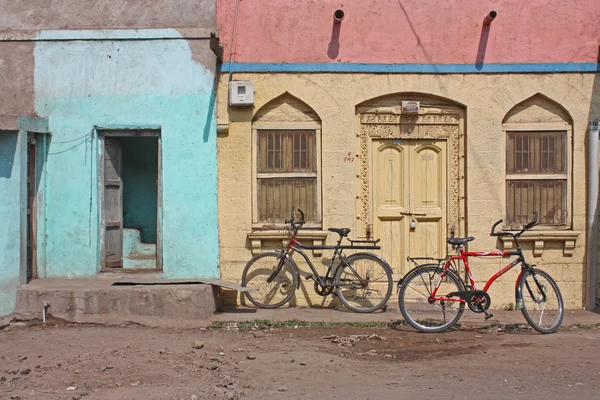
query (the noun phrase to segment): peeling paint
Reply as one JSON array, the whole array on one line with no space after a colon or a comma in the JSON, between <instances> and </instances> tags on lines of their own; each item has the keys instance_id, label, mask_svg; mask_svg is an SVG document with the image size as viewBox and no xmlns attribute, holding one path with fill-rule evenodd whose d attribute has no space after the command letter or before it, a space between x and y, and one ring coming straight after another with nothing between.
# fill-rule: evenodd
<instances>
[{"instance_id":1,"label":"peeling paint","mask_svg":"<svg viewBox=\"0 0 600 400\"><path fill-rule=\"evenodd\" d=\"M216 128L214 112L212 108L214 71L194 61L187 40L120 41L102 40L83 42L37 42L35 50L35 108L38 113L49 118L52 134L47 165L46 199L46 258L42 277L87 276L95 274L99 269L98 164L91 154L101 154L100 140L81 143L87 133L94 133L94 126L109 127L160 127L162 147L162 238L164 276L218 278L218 248L216 190ZM87 31L86 37L110 37L115 32ZM178 34L176 30L167 30L172 35ZM165 32L143 32L154 35ZM53 30L52 36L61 35ZM90 216L90 199L92 203L92 212ZM40 32L40 38L48 33Z\"/></svg>"}]
</instances>

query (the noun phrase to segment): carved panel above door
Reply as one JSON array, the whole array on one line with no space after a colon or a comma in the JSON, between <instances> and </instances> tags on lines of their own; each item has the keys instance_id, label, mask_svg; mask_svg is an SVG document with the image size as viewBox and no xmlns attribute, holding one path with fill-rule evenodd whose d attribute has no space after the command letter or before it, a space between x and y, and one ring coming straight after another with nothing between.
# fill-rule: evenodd
<instances>
[{"instance_id":1,"label":"carved panel above door","mask_svg":"<svg viewBox=\"0 0 600 400\"><path fill-rule=\"evenodd\" d=\"M359 191L357 209L358 225L359 232L366 236L373 223L372 197L373 198L372 168L374 168L371 151L371 141L381 139L446 139L448 143L448 216L447 220L448 226L455 226L458 234L465 231L464 222L464 136L464 112L458 107L429 107L421 103L419 114L402 114L399 107L392 107L362 108L358 114L359 126L359 146L360 160L358 176L359 184Z\"/></svg>"}]
</instances>

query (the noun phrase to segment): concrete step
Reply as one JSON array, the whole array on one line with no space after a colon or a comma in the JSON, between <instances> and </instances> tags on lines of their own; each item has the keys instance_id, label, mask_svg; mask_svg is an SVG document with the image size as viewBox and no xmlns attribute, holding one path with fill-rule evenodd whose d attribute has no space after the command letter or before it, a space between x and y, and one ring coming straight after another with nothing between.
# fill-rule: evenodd
<instances>
[{"instance_id":1,"label":"concrete step","mask_svg":"<svg viewBox=\"0 0 600 400\"><path fill-rule=\"evenodd\" d=\"M133 269L137 268L148 269L156 268L156 244L141 242L141 234L138 229L130 228L125 228L123 231L123 268L128 269Z\"/></svg>"},{"instance_id":2,"label":"concrete step","mask_svg":"<svg viewBox=\"0 0 600 400\"><path fill-rule=\"evenodd\" d=\"M218 306L218 287L208 284L165 284L125 286L113 286L119 277L112 279L100 278L78 279L37 279L21 287L17 294L16 313L21 315L26 319L36 318L41 320L44 301L49 304L48 314L53 317L76 323L121 324L131 322L149 326L191 328L209 325Z\"/></svg>"}]
</instances>

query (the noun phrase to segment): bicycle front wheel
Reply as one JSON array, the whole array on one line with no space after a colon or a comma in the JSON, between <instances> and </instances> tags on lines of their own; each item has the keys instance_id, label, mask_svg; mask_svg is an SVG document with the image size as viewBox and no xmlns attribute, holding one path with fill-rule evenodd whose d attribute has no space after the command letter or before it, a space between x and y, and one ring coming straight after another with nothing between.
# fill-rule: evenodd
<instances>
[{"instance_id":1,"label":"bicycle front wheel","mask_svg":"<svg viewBox=\"0 0 600 400\"><path fill-rule=\"evenodd\" d=\"M465 287L463 282L454 272L447 270L442 280L440 280L443 268L435 265L416 268L404 278L399 295L399 306L403 316L410 325L421 332L432 333L445 331L453 326L461 317L465 308L465 303L457 301L440 301L430 302L429 298L439 281L440 284L436 296L443 297L453 292L464 291Z\"/></svg>"},{"instance_id":2,"label":"bicycle front wheel","mask_svg":"<svg viewBox=\"0 0 600 400\"><path fill-rule=\"evenodd\" d=\"M385 305L391 295L393 286L392 273L391 269L385 262L375 255L363 253L349 256L344 263L339 266L334 276L334 284L336 288L336 293L342 303L350 310L361 313L367 313L376 311Z\"/></svg>"},{"instance_id":3,"label":"bicycle front wheel","mask_svg":"<svg viewBox=\"0 0 600 400\"><path fill-rule=\"evenodd\" d=\"M523 298L523 302L521 311L529 324L536 330L544 334L556 332L560 328L564 314L564 306L562 297L558 286L548 273L534 268L533 272L528 270L524 271L519 283L519 290Z\"/></svg>"},{"instance_id":4,"label":"bicycle front wheel","mask_svg":"<svg viewBox=\"0 0 600 400\"><path fill-rule=\"evenodd\" d=\"M254 257L248 262L244 269L242 276L242 287L250 288L255 290L243 292L247 299L255 305L261 308L273 309L281 306L288 302L293 295L298 284L298 276L295 265L287 258L282 258L281 254L276 252L270 252L261 254ZM276 271L279 265L280 267L278 273L273 276Z\"/></svg>"}]
</instances>

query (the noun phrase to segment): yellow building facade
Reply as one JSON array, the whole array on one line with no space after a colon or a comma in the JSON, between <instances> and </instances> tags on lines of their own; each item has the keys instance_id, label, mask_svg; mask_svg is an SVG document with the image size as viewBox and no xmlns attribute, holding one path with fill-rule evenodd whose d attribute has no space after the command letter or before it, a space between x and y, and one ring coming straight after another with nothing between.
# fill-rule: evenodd
<instances>
[{"instance_id":1,"label":"yellow building facade","mask_svg":"<svg viewBox=\"0 0 600 400\"><path fill-rule=\"evenodd\" d=\"M290 199L281 197L285 189L273 190L268 179L279 179L260 170L261 157L267 157L264 143L270 135L281 135L287 131L305 132L305 149L313 160L302 177L308 183L294 192L308 207L306 229L301 231L300 241L307 244L332 244L337 235L326 230L330 227L348 227L352 238L380 239L381 249L376 252L392 265L395 281L410 269L406 256L444 257L447 252L446 237L475 237L468 247L472 252L511 248L512 243L488 236L493 223L503 218L502 229L512 230L539 211L542 224L521 238L527 260L553 275L560 288L567 308L582 308L585 302L586 196L586 134L590 120L600 116L600 85L591 73L529 74L374 74L352 73L235 73L232 78L254 82L254 106L245 108L228 106L228 76L222 75L217 92L218 152L218 182L221 279L240 282L245 264L254 254L281 247L286 234L281 228L289 213ZM519 271L515 267L491 286L492 308L510 307L514 302L515 281ZM479 289L512 258L471 258L471 267ZM291 304L303 306L330 305L332 296L324 298L314 294L311 281L302 279ZM543 176L532 174L522 164L523 154L529 152L550 167ZM314 262L323 274L327 267L319 260L330 254L312 251ZM301 258L295 258L304 277L310 271ZM242 298L230 293L225 300L245 304ZM396 302L395 292L389 302Z\"/></svg>"}]
</instances>

